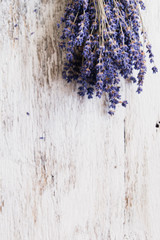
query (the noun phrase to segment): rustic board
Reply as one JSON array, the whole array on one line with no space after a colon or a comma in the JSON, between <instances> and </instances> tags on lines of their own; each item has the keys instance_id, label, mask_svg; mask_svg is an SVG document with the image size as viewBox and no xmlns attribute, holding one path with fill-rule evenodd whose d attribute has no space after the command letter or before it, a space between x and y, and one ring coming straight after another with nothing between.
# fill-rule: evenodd
<instances>
[{"instance_id":1,"label":"rustic board","mask_svg":"<svg viewBox=\"0 0 160 240\"><path fill-rule=\"evenodd\" d=\"M106 112L105 99L80 99L76 92L76 86L65 82L61 77L62 63L62 54L59 50L58 45L57 19L62 15L66 0L0 0L0 7L0 113L0 215L0 240L160 240L160 130L156 125L160 120L160 74L153 75L148 64L148 71L145 81L143 94L139 95L135 92L137 87L126 82L122 84L122 95L130 101L126 109L119 107L115 115L111 118ZM155 55L155 60L160 71L160 47L159 43L160 35L160 0L146 1L147 10L143 17Z\"/></svg>"}]
</instances>

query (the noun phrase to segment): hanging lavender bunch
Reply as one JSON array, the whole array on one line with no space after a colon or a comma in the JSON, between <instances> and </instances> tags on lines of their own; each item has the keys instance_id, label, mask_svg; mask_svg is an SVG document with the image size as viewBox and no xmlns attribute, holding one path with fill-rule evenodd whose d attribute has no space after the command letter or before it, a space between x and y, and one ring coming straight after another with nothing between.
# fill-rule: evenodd
<instances>
[{"instance_id":1,"label":"hanging lavender bunch","mask_svg":"<svg viewBox=\"0 0 160 240\"><path fill-rule=\"evenodd\" d=\"M142 0L73 0L67 5L64 16L61 20L61 24L64 26L61 40L60 47L66 51L66 61L64 65L63 76L68 82L76 81L79 84L78 93L81 97L87 94L89 99L92 98L94 93L100 98L105 91L108 95L109 105L109 114L113 115L117 104L122 104L125 108L127 104L126 100L122 101L120 93L120 76L134 83L137 83L137 92L141 93L145 75L146 73L146 56L144 50L144 44L149 55L150 62L154 64L152 49L143 26L140 10L146 9ZM137 70L137 77L133 77L133 70ZM158 71L154 65L152 68L154 74ZM143 36L143 41L141 40Z\"/></svg>"}]
</instances>

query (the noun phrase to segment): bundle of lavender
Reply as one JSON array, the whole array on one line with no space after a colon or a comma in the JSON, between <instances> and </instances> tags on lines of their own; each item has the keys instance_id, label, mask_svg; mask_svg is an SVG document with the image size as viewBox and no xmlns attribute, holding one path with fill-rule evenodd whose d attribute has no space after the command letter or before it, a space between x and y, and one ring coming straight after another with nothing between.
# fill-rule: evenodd
<instances>
[{"instance_id":1,"label":"bundle of lavender","mask_svg":"<svg viewBox=\"0 0 160 240\"><path fill-rule=\"evenodd\" d=\"M146 71L146 55L144 51L144 46L146 47L146 51L149 55L150 62L154 64L152 49L150 44L147 39L147 35L144 29L141 16L140 11L145 9L144 3L140 0L73 0L67 5L64 16L61 20L61 24L64 26L61 40L60 47L66 51L66 61L64 65L63 77L69 82L75 81L79 84L78 93L81 97L87 94L89 99L93 97L94 94L100 98L104 92L108 94L109 108L108 113L112 115L114 114L117 104L122 104L125 108L127 104L126 100L122 101L120 93L120 77L137 84L137 92L141 93ZM153 65L152 69L154 74L159 70ZM133 77L133 70L137 70L137 77ZM61 27L59 23L57 27Z\"/></svg>"}]
</instances>

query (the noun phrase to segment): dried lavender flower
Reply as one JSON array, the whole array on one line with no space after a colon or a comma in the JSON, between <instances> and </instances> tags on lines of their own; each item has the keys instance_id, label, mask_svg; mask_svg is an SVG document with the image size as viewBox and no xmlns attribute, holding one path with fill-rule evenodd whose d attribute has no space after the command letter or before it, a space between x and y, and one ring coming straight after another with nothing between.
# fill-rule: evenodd
<instances>
[{"instance_id":1,"label":"dried lavender flower","mask_svg":"<svg viewBox=\"0 0 160 240\"><path fill-rule=\"evenodd\" d=\"M137 83L137 93L141 93L145 75L147 70L146 65L146 55L144 51L144 44L149 57L150 63L154 64L154 57L151 45L148 41L146 32L144 28L140 12L146 8L142 0L71 0L66 7L64 17L61 18L61 23L63 26L63 31L61 37L60 47L66 51L66 60L64 65L63 76L66 80L68 82L76 81L80 86L78 88L78 94L81 96L88 95L89 100L95 94L100 99L103 93L107 93L109 101L109 114L113 116L117 104L122 104L125 108L128 103L126 100L121 101L120 88L120 77L129 80L130 82ZM133 76L133 70L138 70L137 77ZM152 69L155 74L158 70L154 65ZM143 36L144 42L142 45L141 34ZM60 27L59 22L56 26Z\"/></svg>"}]
</instances>

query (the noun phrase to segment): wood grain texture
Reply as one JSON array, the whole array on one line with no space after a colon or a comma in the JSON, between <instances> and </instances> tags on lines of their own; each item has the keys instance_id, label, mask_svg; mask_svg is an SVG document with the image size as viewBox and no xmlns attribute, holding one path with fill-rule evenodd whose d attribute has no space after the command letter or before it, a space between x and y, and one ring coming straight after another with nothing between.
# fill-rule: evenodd
<instances>
[{"instance_id":1,"label":"wood grain texture","mask_svg":"<svg viewBox=\"0 0 160 240\"><path fill-rule=\"evenodd\" d=\"M77 97L76 86L67 84L61 77L62 63L62 54L58 48L58 34L56 26L58 20L63 13L65 0L0 0L0 54L0 137L0 233L0 240L156 240L160 240L160 186L160 129L155 127L156 123L160 121L160 74L153 75L148 64L148 71L145 81L143 94L139 95L135 93L137 87L126 83L122 83L122 94L130 101L126 110L121 107L117 109L115 116L111 117L106 114L106 107L103 100L94 99L90 101ZM153 49L157 65L160 70L160 49L159 45L160 33L160 4L159 0L146 1L147 10L143 17Z\"/></svg>"}]
</instances>

